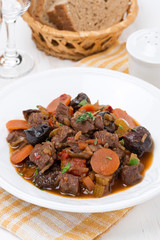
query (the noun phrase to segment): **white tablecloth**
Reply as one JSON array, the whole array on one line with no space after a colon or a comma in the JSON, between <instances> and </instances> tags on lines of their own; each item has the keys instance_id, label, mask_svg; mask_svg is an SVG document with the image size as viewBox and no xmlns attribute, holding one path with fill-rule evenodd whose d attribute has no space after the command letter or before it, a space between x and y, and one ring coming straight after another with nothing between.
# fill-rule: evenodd
<instances>
[{"instance_id":1,"label":"white tablecloth","mask_svg":"<svg viewBox=\"0 0 160 240\"><path fill-rule=\"evenodd\" d=\"M151 200L134 208L129 214L129 215L124 218L106 234L102 238L102 240L139 240L160 240L160 196L159 196ZM69 67L74 65L76 63L66 60L60 60L56 58L46 56L45 54L41 52L36 49L34 44L31 39L31 32L26 23L24 23L22 19L18 19L16 30L17 40L17 44L18 48L31 53L34 57L36 64L34 70L29 74L31 75L34 73L42 71L53 68ZM139 6L139 13L137 18L135 22L129 28L125 30L120 39L126 41L129 34L138 29L143 28L152 28L156 27L160 28L160 0L138 0ZM0 240L17 240L19 239L8 232L0 228ZM0 50L4 49L6 37L5 36L5 30L3 25L0 35ZM0 88L8 84L14 80L8 80L0 79Z\"/></svg>"}]
</instances>

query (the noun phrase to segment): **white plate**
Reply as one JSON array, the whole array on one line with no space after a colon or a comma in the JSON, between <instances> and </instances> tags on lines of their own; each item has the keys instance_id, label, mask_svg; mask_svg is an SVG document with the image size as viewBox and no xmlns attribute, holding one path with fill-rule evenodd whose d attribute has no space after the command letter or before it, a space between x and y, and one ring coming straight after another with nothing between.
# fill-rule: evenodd
<instances>
[{"instance_id":1,"label":"white plate","mask_svg":"<svg viewBox=\"0 0 160 240\"><path fill-rule=\"evenodd\" d=\"M17 197L31 203L41 206L57 210L76 212L99 212L116 210L136 205L152 198L160 192L160 140L159 133L160 111L160 91L153 86L141 80L131 76L117 72L108 70L87 68L70 68L68 69L61 69L49 71L27 77L17 81L13 84L0 91L0 110L1 108L0 122L0 186ZM9 150L6 141L7 131L4 124L9 120L14 119L23 119L22 110L31 108L35 108L39 104L45 106L56 97L63 93L67 93L74 97L80 92L86 92L93 102L99 101L103 104L109 104L115 107L119 107L126 110L131 116L148 129L151 133L155 143L154 154L154 160L152 166L147 172L142 182L125 191L117 193L98 199L78 199L62 197L42 191L36 188L31 184L25 181L22 177L17 174L9 159Z\"/></svg>"}]
</instances>

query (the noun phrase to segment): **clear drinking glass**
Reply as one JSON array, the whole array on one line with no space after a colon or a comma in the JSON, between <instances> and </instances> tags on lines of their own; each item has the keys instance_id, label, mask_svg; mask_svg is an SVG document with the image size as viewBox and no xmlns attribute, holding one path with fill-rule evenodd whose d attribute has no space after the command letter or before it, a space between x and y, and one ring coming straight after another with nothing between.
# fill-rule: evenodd
<instances>
[{"instance_id":1,"label":"clear drinking glass","mask_svg":"<svg viewBox=\"0 0 160 240\"><path fill-rule=\"evenodd\" d=\"M17 18L17 17L22 15L29 8L31 1L32 0L2 0L2 16L6 26L7 38L7 42L5 50L3 53L0 53L0 77L7 78L16 78L26 74L31 71L34 65L34 62L32 57L26 53L17 51L16 47L15 38L15 26Z\"/></svg>"}]
</instances>

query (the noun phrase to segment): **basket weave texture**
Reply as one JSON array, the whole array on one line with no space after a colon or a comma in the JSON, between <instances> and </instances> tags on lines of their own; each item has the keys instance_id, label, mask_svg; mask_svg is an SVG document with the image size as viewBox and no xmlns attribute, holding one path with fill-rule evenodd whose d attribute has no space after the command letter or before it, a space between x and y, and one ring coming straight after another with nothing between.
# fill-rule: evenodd
<instances>
[{"instance_id":1,"label":"basket weave texture","mask_svg":"<svg viewBox=\"0 0 160 240\"><path fill-rule=\"evenodd\" d=\"M37 21L27 12L23 15L23 19L27 22L30 27L32 31L32 37L38 49L43 50L46 54L58 57L64 59L79 60L85 57L98 52L105 50L115 42L121 34L123 30L133 23L137 15L138 9L137 0L130 0L128 9L126 13L126 17L120 22L108 28L103 30L93 31L88 31L76 32L60 30L54 28L43 24Z\"/></svg>"}]
</instances>

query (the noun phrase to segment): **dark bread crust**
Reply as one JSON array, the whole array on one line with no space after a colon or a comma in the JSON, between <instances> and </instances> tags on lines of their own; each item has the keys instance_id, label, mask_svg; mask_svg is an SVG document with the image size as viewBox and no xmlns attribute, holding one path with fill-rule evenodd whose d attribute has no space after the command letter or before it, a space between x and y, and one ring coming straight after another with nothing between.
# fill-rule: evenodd
<instances>
[{"instance_id":1,"label":"dark bread crust","mask_svg":"<svg viewBox=\"0 0 160 240\"><path fill-rule=\"evenodd\" d=\"M69 18L66 8L67 7L63 4L59 4L61 5L56 5L55 8L57 15L57 17L58 15L61 23L61 29L59 30L63 30L76 31L76 30L73 25L70 18Z\"/></svg>"}]
</instances>

